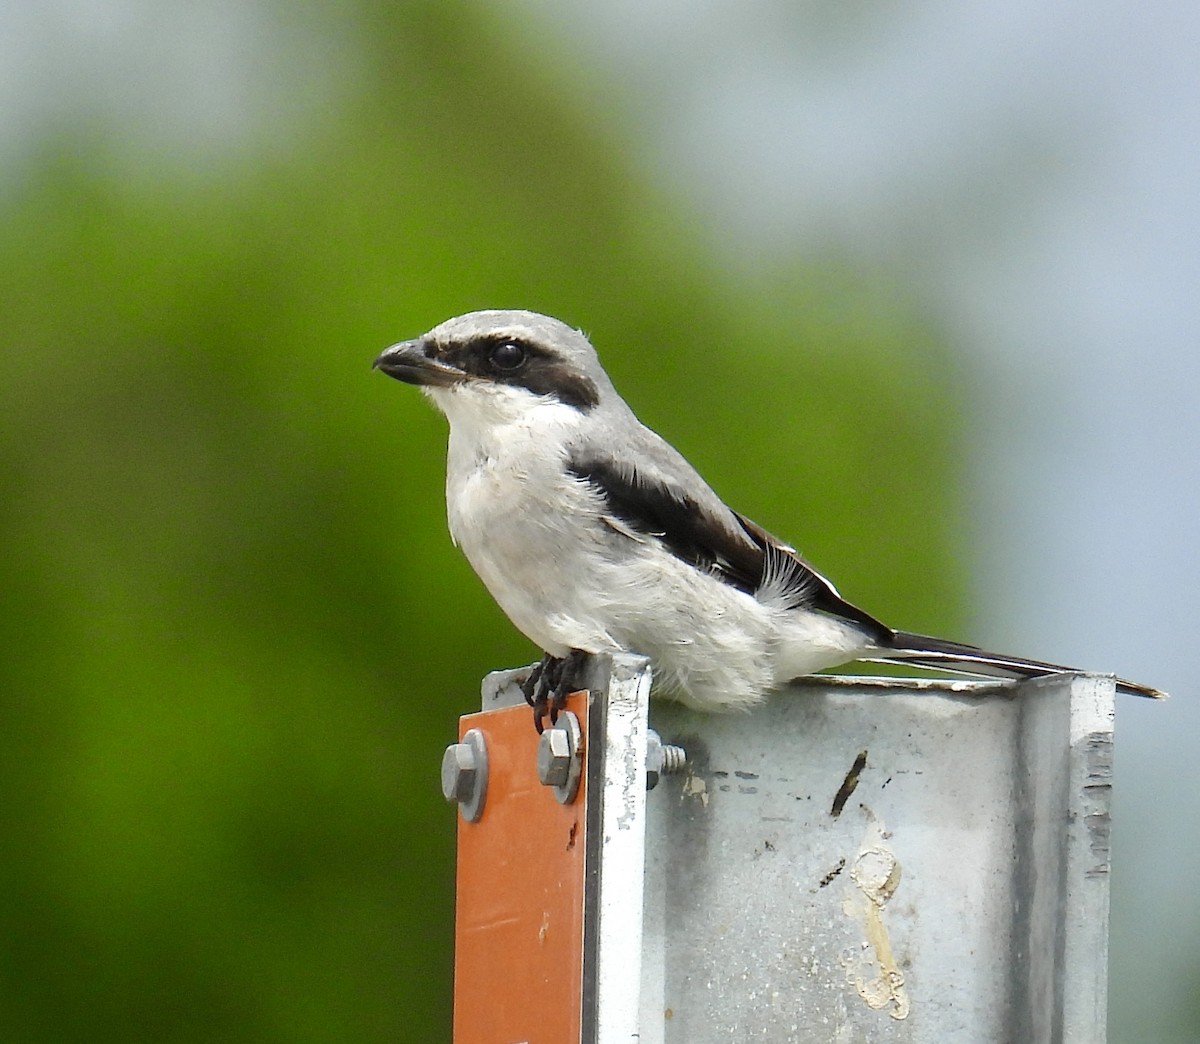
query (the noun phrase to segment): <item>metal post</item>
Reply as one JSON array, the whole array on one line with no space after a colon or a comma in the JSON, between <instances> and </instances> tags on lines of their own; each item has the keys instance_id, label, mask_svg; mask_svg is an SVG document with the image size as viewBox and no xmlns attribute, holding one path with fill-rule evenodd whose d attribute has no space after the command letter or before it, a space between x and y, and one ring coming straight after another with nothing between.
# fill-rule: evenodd
<instances>
[{"instance_id":1,"label":"metal post","mask_svg":"<svg viewBox=\"0 0 1200 1044\"><path fill-rule=\"evenodd\" d=\"M747 716L703 717L669 705L653 708L652 723L663 737L688 749L690 775L666 781L649 802L646 944L641 1042L776 1041L1019 1042L1102 1042L1105 1029L1113 681L1099 676L1058 676L1018 685L1004 683L812 678Z\"/></svg>"},{"instance_id":2,"label":"metal post","mask_svg":"<svg viewBox=\"0 0 1200 1044\"><path fill-rule=\"evenodd\" d=\"M686 749L687 766L646 793L648 752L653 783L669 763L646 721L648 673L638 658L621 657L592 664L586 748L584 831L581 933L577 977L578 1033L562 1040L704 1044L718 1041L1099 1042L1104 1040L1108 897L1108 826L1114 685L1110 677L1066 674L1023 684L825 677L803 680L748 715L701 715L662 701L649 708L649 723L663 741ZM514 701L516 672L501 672L485 682L485 708ZM505 798L491 781L479 823L460 823L460 852ZM535 826L526 832L548 851L562 839ZM531 1041L500 1031L471 1040ZM503 960L519 965L538 954L506 951ZM467 810L471 790L459 779L455 790ZM537 931L525 931L523 946L538 948ZM463 720L478 728L486 713Z\"/></svg>"}]
</instances>

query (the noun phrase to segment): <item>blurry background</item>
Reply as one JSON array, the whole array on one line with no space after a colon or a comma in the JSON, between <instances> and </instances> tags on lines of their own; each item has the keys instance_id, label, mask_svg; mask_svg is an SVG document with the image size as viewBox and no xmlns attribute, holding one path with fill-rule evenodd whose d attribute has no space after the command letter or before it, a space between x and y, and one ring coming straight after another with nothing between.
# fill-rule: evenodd
<instances>
[{"instance_id":1,"label":"blurry background","mask_svg":"<svg viewBox=\"0 0 1200 1044\"><path fill-rule=\"evenodd\" d=\"M1132 676L1173 691L1170 704L1120 703L1111 968L1112 1041L1200 1040L1200 965L1193 633L1200 618L1196 581L1200 83L1200 9L1185 4L890 3L436 3L47 0L0 7L0 794L0 1039L7 1041L431 1041L449 1039L453 816L437 789L439 757L487 670L530 661L537 652L506 623L445 536L442 421L415 393L368 370L380 348L472 307L534 307L587 329L625 397L738 508L800 546L849 596L895 624Z\"/></svg>"}]
</instances>

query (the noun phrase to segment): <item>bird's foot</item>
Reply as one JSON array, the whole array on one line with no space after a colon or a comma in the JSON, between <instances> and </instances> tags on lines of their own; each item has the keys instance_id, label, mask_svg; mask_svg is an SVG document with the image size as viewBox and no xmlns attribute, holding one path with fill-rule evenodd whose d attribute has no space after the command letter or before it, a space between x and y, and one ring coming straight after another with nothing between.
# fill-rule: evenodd
<instances>
[{"instance_id":1,"label":"bird's foot","mask_svg":"<svg viewBox=\"0 0 1200 1044\"><path fill-rule=\"evenodd\" d=\"M557 715L557 707L551 708L551 697L557 692L565 663L564 659L558 658L545 654L540 663L533 668L522 687L523 697L533 710L534 726L540 735L544 729L543 719L549 714L553 725Z\"/></svg>"},{"instance_id":2,"label":"bird's foot","mask_svg":"<svg viewBox=\"0 0 1200 1044\"><path fill-rule=\"evenodd\" d=\"M535 728L540 735L544 730L544 719L548 717L551 725L556 724L559 713L565 706L567 696L575 689L575 681L588 654L579 650L572 650L565 658L558 658L545 654L542 660L531 672L522 687L523 696L532 709Z\"/></svg>"}]
</instances>

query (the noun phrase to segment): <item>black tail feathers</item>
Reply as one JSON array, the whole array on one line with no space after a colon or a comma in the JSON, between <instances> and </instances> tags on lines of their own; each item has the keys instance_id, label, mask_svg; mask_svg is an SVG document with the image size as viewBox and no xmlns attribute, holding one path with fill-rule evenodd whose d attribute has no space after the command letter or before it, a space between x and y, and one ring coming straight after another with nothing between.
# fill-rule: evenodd
<instances>
[{"instance_id":1,"label":"black tail feathers","mask_svg":"<svg viewBox=\"0 0 1200 1044\"><path fill-rule=\"evenodd\" d=\"M865 658L873 661L902 663L945 672L1011 679L1023 679L1059 673L1078 673L1077 669L1051 663L989 652L969 645L902 631L894 631L886 647L881 643L879 655ZM1118 678L1116 684L1118 692L1156 699L1166 698L1166 693L1148 686Z\"/></svg>"}]
</instances>

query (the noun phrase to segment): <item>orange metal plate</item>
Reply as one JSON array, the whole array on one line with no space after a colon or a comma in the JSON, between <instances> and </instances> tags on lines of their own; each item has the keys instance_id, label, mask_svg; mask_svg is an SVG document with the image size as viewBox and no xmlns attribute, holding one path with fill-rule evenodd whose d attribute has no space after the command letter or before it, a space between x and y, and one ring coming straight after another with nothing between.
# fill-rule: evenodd
<instances>
[{"instance_id":1,"label":"orange metal plate","mask_svg":"<svg viewBox=\"0 0 1200 1044\"><path fill-rule=\"evenodd\" d=\"M454 1011L454 1044L566 1044L580 1040L583 938L586 769L574 802L564 806L535 776L537 738L528 706L522 705L464 716L460 720L460 739L470 727L484 732L488 762L488 788L482 816L476 823L458 822ZM568 696L567 706L580 720L586 755L587 693Z\"/></svg>"}]
</instances>

